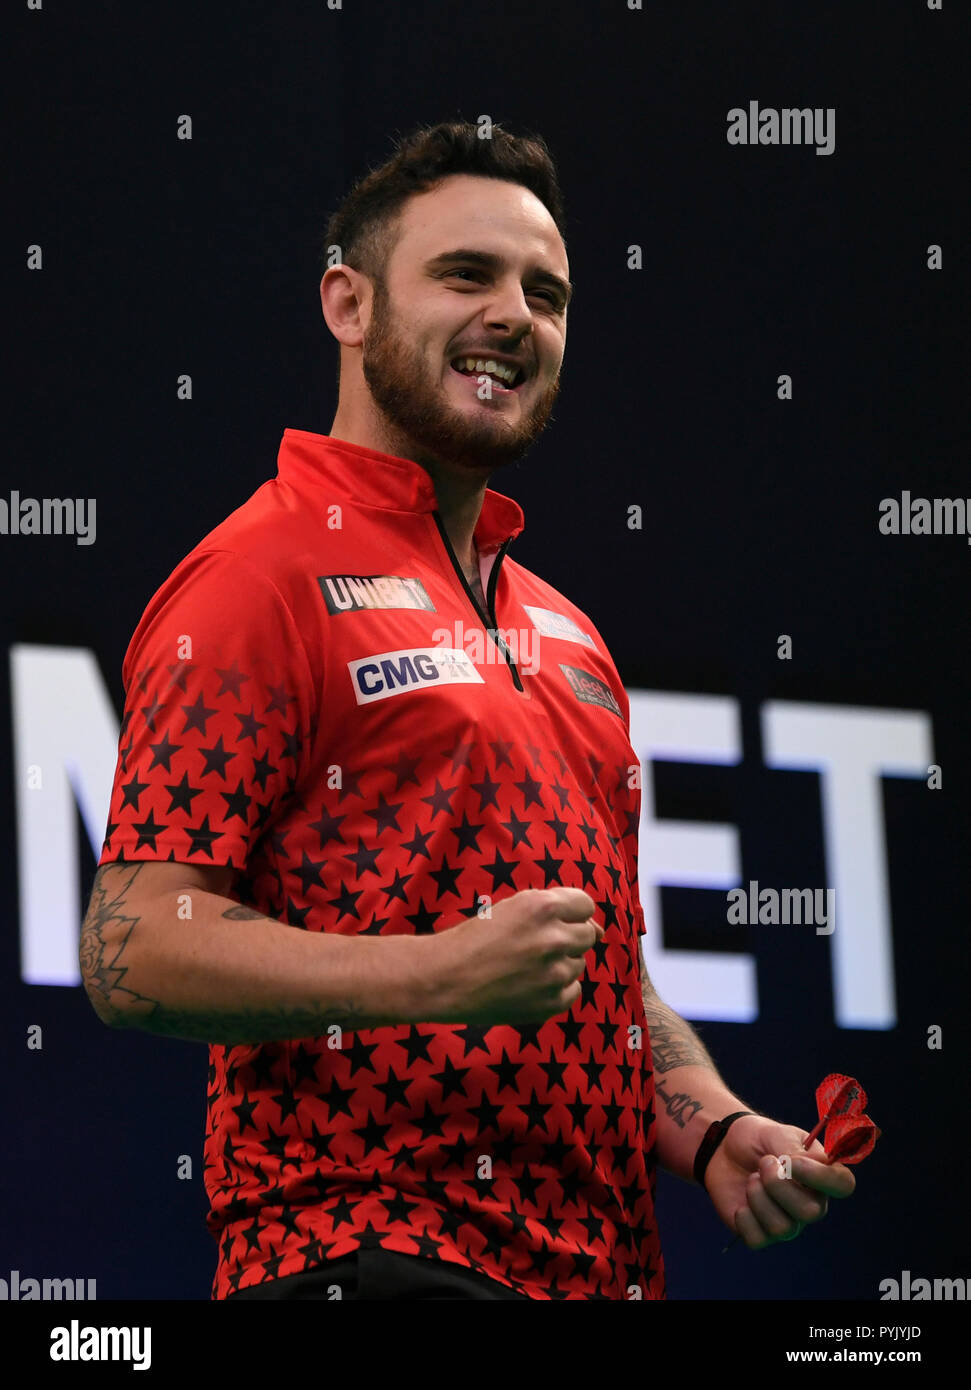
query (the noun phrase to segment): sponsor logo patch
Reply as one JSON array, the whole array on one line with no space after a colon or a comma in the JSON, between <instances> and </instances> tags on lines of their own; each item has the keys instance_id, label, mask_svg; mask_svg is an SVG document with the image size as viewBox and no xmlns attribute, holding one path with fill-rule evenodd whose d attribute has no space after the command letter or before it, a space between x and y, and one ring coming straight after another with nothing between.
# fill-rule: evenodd
<instances>
[{"instance_id":1,"label":"sponsor logo patch","mask_svg":"<svg viewBox=\"0 0 971 1390\"><path fill-rule=\"evenodd\" d=\"M317 577L328 612L332 615L339 613L372 609L418 609L437 611L419 578L394 575L330 575Z\"/></svg>"},{"instance_id":2,"label":"sponsor logo patch","mask_svg":"<svg viewBox=\"0 0 971 1390\"><path fill-rule=\"evenodd\" d=\"M583 644L595 649L596 645L590 634L583 632L573 619L544 608L526 605L522 605L537 630L543 635Z\"/></svg>"},{"instance_id":3,"label":"sponsor logo patch","mask_svg":"<svg viewBox=\"0 0 971 1390\"><path fill-rule=\"evenodd\" d=\"M623 720L622 711L611 688L597 677L590 673L579 668L560 663L560 668L577 698L584 702L599 705L610 710Z\"/></svg>"},{"instance_id":4,"label":"sponsor logo patch","mask_svg":"<svg viewBox=\"0 0 971 1390\"><path fill-rule=\"evenodd\" d=\"M466 653L456 648L435 647L423 649L408 649L377 654L347 663L357 703L361 705L430 686L454 683L485 683Z\"/></svg>"}]
</instances>

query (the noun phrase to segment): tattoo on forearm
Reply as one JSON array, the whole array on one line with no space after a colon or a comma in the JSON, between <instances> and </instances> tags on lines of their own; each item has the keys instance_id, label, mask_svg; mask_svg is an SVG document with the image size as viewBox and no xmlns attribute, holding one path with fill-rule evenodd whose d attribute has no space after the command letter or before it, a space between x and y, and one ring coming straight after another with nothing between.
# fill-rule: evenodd
<instances>
[{"instance_id":1,"label":"tattoo on forearm","mask_svg":"<svg viewBox=\"0 0 971 1390\"><path fill-rule=\"evenodd\" d=\"M123 958L141 917L127 911L127 898L143 865L124 861L97 869L88 910L82 927L79 954L82 977L98 1016L109 1026L123 1023L158 1034L229 1045L315 1036L334 1023L350 1030L369 1026L365 1013L352 999L300 1011L281 1006L270 1009L209 1013L172 1009L125 984L128 967ZM236 920L271 919L243 905L235 905L221 915Z\"/></svg>"},{"instance_id":2,"label":"tattoo on forearm","mask_svg":"<svg viewBox=\"0 0 971 1390\"><path fill-rule=\"evenodd\" d=\"M103 866L97 870L87 914L83 923L79 951L79 960L83 978L96 1010L106 1023L120 1022L125 1005L153 1003L124 984L127 968L122 962L126 948L139 918L125 912L126 897L143 866L139 863L123 863ZM118 931L118 923L124 932L118 945L108 942L109 928Z\"/></svg>"},{"instance_id":3,"label":"tattoo on forearm","mask_svg":"<svg viewBox=\"0 0 971 1390\"><path fill-rule=\"evenodd\" d=\"M642 991L655 1071L662 1074L674 1068L687 1065L702 1066L717 1072L714 1062L692 1028L672 1010L665 1005L654 992L645 985Z\"/></svg>"},{"instance_id":4,"label":"tattoo on forearm","mask_svg":"<svg viewBox=\"0 0 971 1390\"><path fill-rule=\"evenodd\" d=\"M269 920L266 915L256 910L241 904L238 904L233 907L223 912L222 917L227 919L236 920Z\"/></svg>"},{"instance_id":5,"label":"tattoo on forearm","mask_svg":"<svg viewBox=\"0 0 971 1390\"><path fill-rule=\"evenodd\" d=\"M663 1082L657 1081L655 1087L655 1092L664 1102L666 1111L681 1128L685 1128L688 1121L693 1118L695 1114L703 1108L703 1102L695 1099L684 1092L670 1093Z\"/></svg>"},{"instance_id":6,"label":"tattoo on forearm","mask_svg":"<svg viewBox=\"0 0 971 1390\"><path fill-rule=\"evenodd\" d=\"M350 999L329 1007L303 1011L284 1008L219 1013L210 1015L194 1011L179 1011L165 1007L156 1001L150 1014L136 1021L136 1026L156 1034L221 1045L254 1045L269 1041L307 1038L319 1035L334 1023L347 1030L371 1026L360 1008Z\"/></svg>"}]
</instances>

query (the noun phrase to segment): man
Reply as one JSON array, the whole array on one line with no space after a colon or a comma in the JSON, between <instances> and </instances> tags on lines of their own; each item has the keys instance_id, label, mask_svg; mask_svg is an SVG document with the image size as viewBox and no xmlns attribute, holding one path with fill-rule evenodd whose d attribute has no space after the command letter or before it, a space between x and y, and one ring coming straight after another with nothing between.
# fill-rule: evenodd
<instances>
[{"instance_id":1,"label":"man","mask_svg":"<svg viewBox=\"0 0 971 1390\"><path fill-rule=\"evenodd\" d=\"M349 194L327 231L340 253L321 279L322 314L340 346L339 402L330 437L286 429L276 476L194 548L149 603L125 658L126 707L108 827L80 947L85 985L104 1022L210 1043L205 1179L219 1252L213 1297L664 1298L664 1270L654 1209L656 1164L705 1186L721 1219L753 1249L791 1237L854 1187L852 1172L801 1146L807 1131L752 1113L724 1084L694 1031L659 1000L643 968L637 879L639 762L629 740L629 700L601 636L582 610L505 554L525 522L517 503L486 487L492 470L523 455L547 425L559 388L571 288L556 175L544 142L454 123L417 131Z\"/></svg>"}]
</instances>

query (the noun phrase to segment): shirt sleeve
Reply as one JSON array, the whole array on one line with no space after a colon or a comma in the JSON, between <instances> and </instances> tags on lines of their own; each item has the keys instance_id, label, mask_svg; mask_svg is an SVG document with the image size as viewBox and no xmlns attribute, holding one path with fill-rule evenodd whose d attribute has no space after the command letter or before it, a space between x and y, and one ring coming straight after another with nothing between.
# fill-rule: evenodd
<instances>
[{"instance_id":1,"label":"shirt sleeve","mask_svg":"<svg viewBox=\"0 0 971 1390\"><path fill-rule=\"evenodd\" d=\"M632 894L634 905L634 919L638 935L643 936L646 932L646 926L642 907L639 894L639 888L636 878L632 890Z\"/></svg>"},{"instance_id":2,"label":"shirt sleeve","mask_svg":"<svg viewBox=\"0 0 971 1390\"><path fill-rule=\"evenodd\" d=\"M245 869L251 850L291 797L309 752L313 714L312 679L306 653L290 609L274 584L243 556L229 551L203 551L187 556L151 600L134 633L123 663L125 704L105 839L99 862L162 860Z\"/></svg>"}]
</instances>

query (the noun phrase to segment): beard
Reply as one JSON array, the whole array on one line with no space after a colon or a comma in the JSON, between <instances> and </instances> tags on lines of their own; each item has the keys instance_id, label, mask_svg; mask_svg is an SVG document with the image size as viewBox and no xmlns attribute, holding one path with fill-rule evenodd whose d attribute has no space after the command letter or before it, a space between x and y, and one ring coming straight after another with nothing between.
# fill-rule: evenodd
<instances>
[{"instance_id":1,"label":"beard","mask_svg":"<svg viewBox=\"0 0 971 1390\"><path fill-rule=\"evenodd\" d=\"M395 315L384 283L375 283L372 316L362 344L362 369L372 397L386 419L398 456L481 469L495 468L522 458L547 426L560 388L560 372L516 422L507 418L503 406L461 409L450 403L444 385L430 374L429 365ZM529 382L520 389L532 389Z\"/></svg>"}]
</instances>

